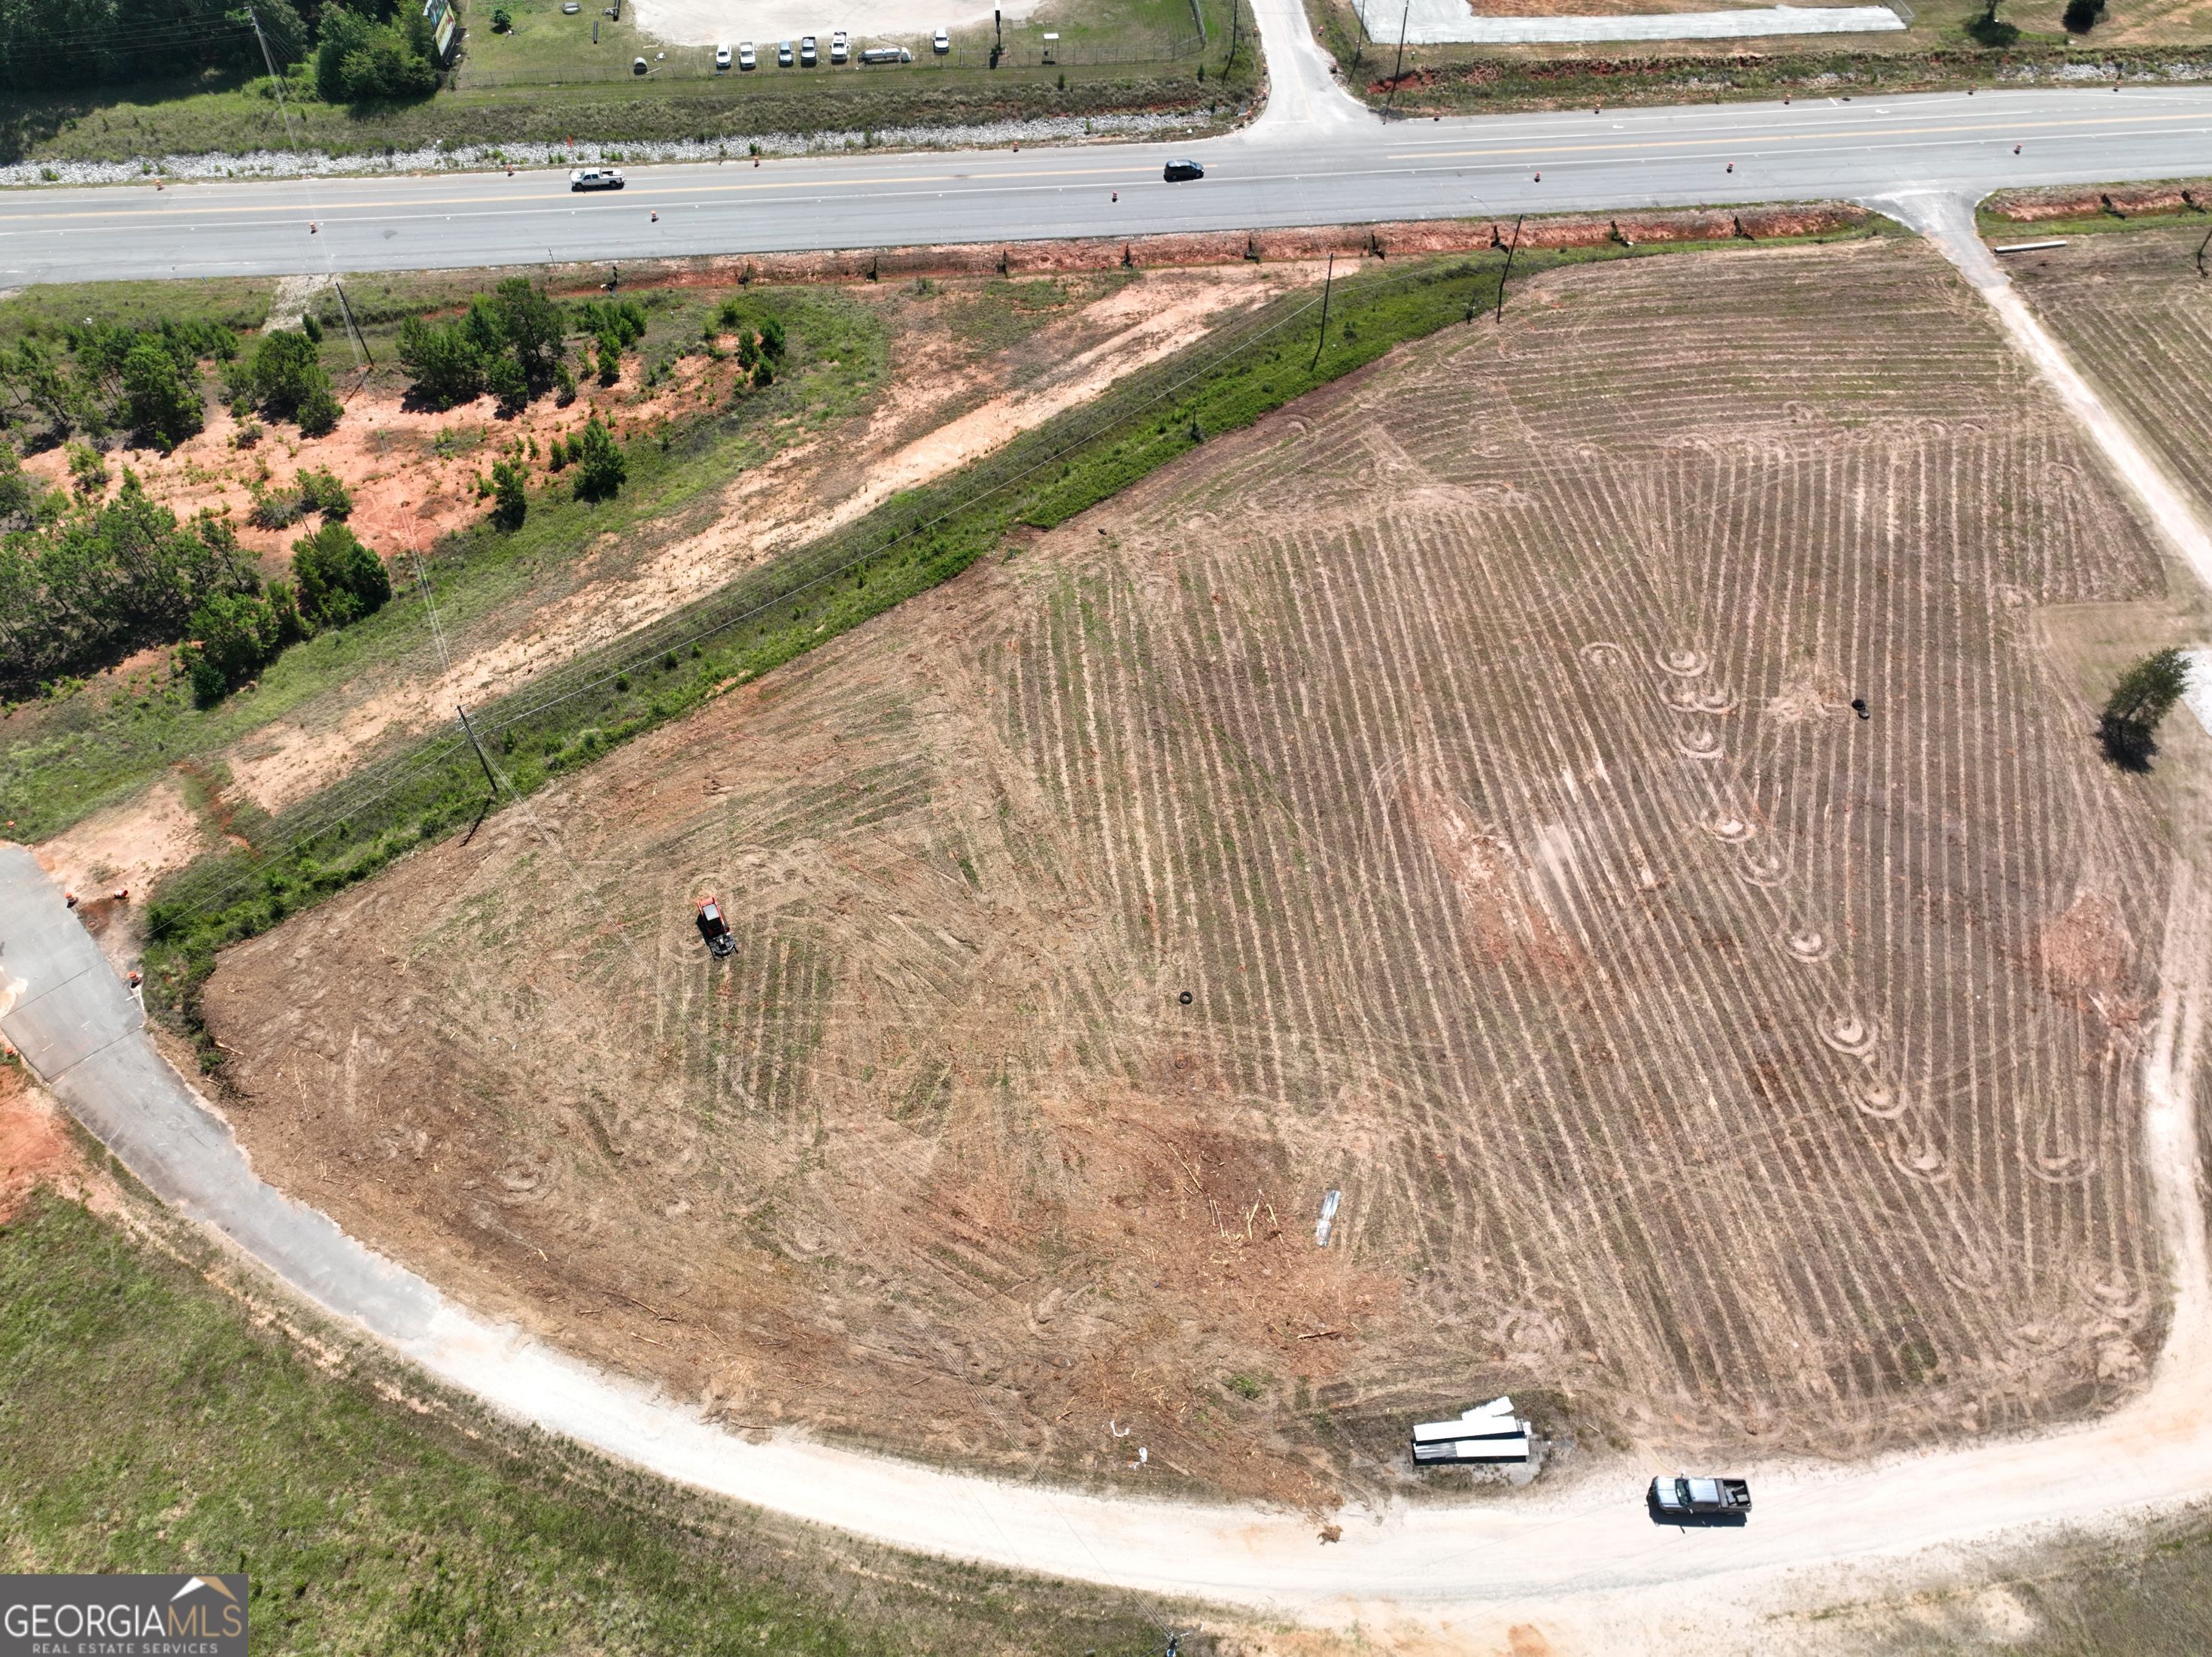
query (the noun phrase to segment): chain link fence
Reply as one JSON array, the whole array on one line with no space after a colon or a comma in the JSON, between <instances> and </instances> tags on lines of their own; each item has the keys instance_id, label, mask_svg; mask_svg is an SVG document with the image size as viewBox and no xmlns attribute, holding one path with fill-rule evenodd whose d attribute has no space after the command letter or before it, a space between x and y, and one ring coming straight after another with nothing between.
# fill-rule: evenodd
<instances>
[{"instance_id":1,"label":"chain link fence","mask_svg":"<svg viewBox=\"0 0 2212 1657\"><path fill-rule=\"evenodd\" d=\"M1000 68L1133 66L1190 64L1209 50L1204 32L1109 43L1042 41L1040 28L1007 29L1002 50L957 40L945 54L934 52L930 36L854 36L851 62L830 65L829 33L817 34L819 64L813 69L778 67L775 39L754 39L758 67L750 71L717 69L712 46L656 46L642 54L643 71L635 67L641 54L616 42L586 50L591 54L551 71L507 71L478 69L466 58L450 72L450 84L458 89L606 82L725 79L794 92L830 81L842 88L846 77L916 76L951 70L985 70ZM871 46L903 46L912 56L908 63L875 64L860 63L860 53ZM743 36L734 32L727 43L733 52Z\"/></svg>"}]
</instances>

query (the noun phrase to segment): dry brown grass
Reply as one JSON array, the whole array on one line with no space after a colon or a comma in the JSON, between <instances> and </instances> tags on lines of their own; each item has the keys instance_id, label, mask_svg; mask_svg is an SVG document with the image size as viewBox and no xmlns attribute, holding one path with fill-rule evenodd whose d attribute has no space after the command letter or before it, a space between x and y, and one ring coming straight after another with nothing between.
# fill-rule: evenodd
<instances>
[{"instance_id":1,"label":"dry brown grass","mask_svg":"<svg viewBox=\"0 0 2212 1657\"><path fill-rule=\"evenodd\" d=\"M1763 1445L1838 1454L2023 1424L2111 1403L2136 1385L2163 1316L2137 1155L2136 1057L2159 949L2166 858L2141 797L2096 759L2083 698L2038 643L2046 606L2157 599L2160 568L2071 431L1940 262L1916 244L1666 258L1553 273L1508 315L1417 346L657 735L226 957L207 995L257 1166L378 1245L600 1359L660 1376L742 1424L795 1419L935 1455L1308 1499L1396 1480L1406 1419L1510 1387L1549 1423L1684 1454ZM738 954L710 964L689 922L708 892L731 911ZM1327 1187L1346 1193L1332 1248L1310 1241Z\"/></svg>"}]
</instances>

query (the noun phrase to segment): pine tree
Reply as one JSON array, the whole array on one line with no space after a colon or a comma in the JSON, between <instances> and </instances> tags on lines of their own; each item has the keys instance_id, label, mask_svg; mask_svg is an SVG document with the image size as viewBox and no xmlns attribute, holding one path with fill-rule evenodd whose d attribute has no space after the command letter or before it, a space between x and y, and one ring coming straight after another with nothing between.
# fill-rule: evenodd
<instances>
[{"instance_id":1,"label":"pine tree","mask_svg":"<svg viewBox=\"0 0 2212 1657\"><path fill-rule=\"evenodd\" d=\"M2187 688L2189 665L2180 650L2169 648L2155 652L2134 663L2123 673L2109 697L2100 722L2100 734L2109 756L2118 762L2140 768L2155 750L2155 730Z\"/></svg>"}]
</instances>

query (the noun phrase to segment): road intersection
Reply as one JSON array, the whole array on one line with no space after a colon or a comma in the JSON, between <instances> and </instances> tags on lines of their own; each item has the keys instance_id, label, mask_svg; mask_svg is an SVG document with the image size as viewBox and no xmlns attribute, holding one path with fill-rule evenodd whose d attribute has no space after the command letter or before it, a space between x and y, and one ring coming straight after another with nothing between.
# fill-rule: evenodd
<instances>
[{"instance_id":1,"label":"road intersection","mask_svg":"<svg viewBox=\"0 0 2212 1657\"><path fill-rule=\"evenodd\" d=\"M2035 88L1387 122L1341 89L1294 0L1259 0L1272 82L1265 109L1241 131L1202 140L980 152L868 153L636 167L624 192L572 195L562 173L547 170L36 189L0 192L0 283L466 267L1266 228L1335 223L1872 197L1933 190L1974 197L2006 185L2121 181L2212 172L2212 88ZM1187 153L1206 163L1204 180L1170 185L1160 176L1164 161Z\"/></svg>"}]
</instances>

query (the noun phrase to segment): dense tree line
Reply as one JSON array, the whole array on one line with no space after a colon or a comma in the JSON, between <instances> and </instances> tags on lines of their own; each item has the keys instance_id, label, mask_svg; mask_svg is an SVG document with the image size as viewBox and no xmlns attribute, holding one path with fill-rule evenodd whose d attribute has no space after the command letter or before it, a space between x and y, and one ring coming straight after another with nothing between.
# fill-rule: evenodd
<instances>
[{"instance_id":1,"label":"dense tree line","mask_svg":"<svg viewBox=\"0 0 2212 1657\"><path fill-rule=\"evenodd\" d=\"M185 524L149 497L128 468L114 501L69 505L58 494L44 497L20 467L11 445L0 444L0 687L19 693L61 677L98 671L147 646L181 645L179 663L203 701L213 701L252 677L284 648L321 630L347 626L381 608L392 591L382 562L337 515L294 543L290 580L262 584L252 553L240 547L227 519L206 513Z\"/></svg>"},{"instance_id":2,"label":"dense tree line","mask_svg":"<svg viewBox=\"0 0 2212 1657\"><path fill-rule=\"evenodd\" d=\"M306 62L314 92L327 101L353 104L428 96L439 85L432 31L417 0L251 0L251 15L245 0L0 0L0 90L78 92L97 86L168 79L212 70L254 76ZM257 39L252 22L259 19L262 39Z\"/></svg>"},{"instance_id":3,"label":"dense tree line","mask_svg":"<svg viewBox=\"0 0 2212 1657\"><path fill-rule=\"evenodd\" d=\"M59 349L49 339L26 337L12 350L0 349L0 392L14 418L42 417L54 438L123 433L166 451L203 428L204 403L199 367L202 360L229 361L236 356L235 339L228 329L209 323L180 323L167 319L137 330L112 324L88 324L65 330Z\"/></svg>"},{"instance_id":4,"label":"dense tree line","mask_svg":"<svg viewBox=\"0 0 2212 1657\"><path fill-rule=\"evenodd\" d=\"M352 9L333 4L323 8L318 28L313 75L317 91L326 101L348 103L421 98L434 91L439 84L432 31L418 4L375 4L373 0L356 0Z\"/></svg>"},{"instance_id":5,"label":"dense tree line","mask_svg":"<svg viewBox=\"0 0 2212 1657\"><path fill-rule=\"evenodd\" d=\"M27 337L11 349L0 347L0 422L43 420L48 440L121 434L166 451L204 428L204 394L199 364L205 359L228 363L225 390L240 416L252 411L296 422L305 435L321 435L335 427L342 411L314 342L304 333L285 331L261 335L251 354L241 358L232 331L211 323L163 320L137 329L113 324L89 324L64 330L58 344L51 337Z\"/></svg>"},{"instance_id":6,"label":"dense tree line","mask_svg":"<svg viewBox=\"0 0 2212 1657\"><path fill-rule=\"evenodd\" d=\"M0 88L17 92L77 92L91 87L138 81L170 79L210 69L259 75L265 65L242 0L0 0ZM307 52L313 30L290 0L252 0L278 64L299 60Z\"/></svg>"},{"instance_id":7,"label":"dense tree line","mask_svg":"<svg viewBox=\"0 0 2212 1657\"><path fill-rule=\"evenodd\" d=\"M0 683L18 690L63 676L96 671L146 646L174 643L185 636L195 614L209 603L255 592L259 585L252 554L240 548L228 521L206 513L185 525L147 495L135 474L126 470L114 501L71 508L55 501L26 505L14 518L31 510L41 521L0 538ZM27 482L14 466L14 450L0 440L8 461L0 475Z\"/></svg>"}]
</instances>

